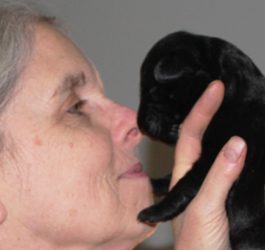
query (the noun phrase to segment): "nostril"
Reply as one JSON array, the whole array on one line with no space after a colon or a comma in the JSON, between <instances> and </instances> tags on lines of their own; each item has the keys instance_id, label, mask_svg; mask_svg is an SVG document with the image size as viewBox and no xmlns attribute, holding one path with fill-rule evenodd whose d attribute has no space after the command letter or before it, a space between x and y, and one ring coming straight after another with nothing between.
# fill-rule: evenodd
<instances>
[{"instance_id":1,"label":"nostril","mask_svg":"<svg viewBox=\"0 0 265 250\"><path fill-rule=\"evenodd\" d=\"M138 128L133 128L129 131L129 135L132 137L137 137L140 132Z\"/></svg>"},{"instance_id":2,"label":"nostril","mask_svg":"<svg viewBox=\"0 0 265 250\"><path fill-rule=\"evenodd\" d=\"M137 142L141 140L142 136L141 132L140 131L137 127L134 127L130 129L127 134L127 141L133 141L137 143Z\"/></svg>"}]
</instances>

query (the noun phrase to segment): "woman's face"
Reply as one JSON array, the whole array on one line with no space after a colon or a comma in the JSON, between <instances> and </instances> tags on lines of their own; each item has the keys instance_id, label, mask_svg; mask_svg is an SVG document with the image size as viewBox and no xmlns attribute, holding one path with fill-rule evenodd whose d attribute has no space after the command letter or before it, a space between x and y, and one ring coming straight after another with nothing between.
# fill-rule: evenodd
<instances>
[{"instance_id":1,"label":"woman's face","mask_svg":"<svg viewBox=\"0 0 265 250\"><path fill-rule=\"evenodd\" d=\"M47 244L61 246L64 250L68 246L91 247L95 249L127 249L140 241L154 229L137 222L136 217L139 211L152 203L150 185L147 177L141 170L141 166L135 152L137 146L141 139L141 135L137 129L135 112L108 99L104 94L102 84L97 72L91 63L86 60L72 42L56 30L44 25L38 25L36 29L36 36L32 54L26 67L18 82L17 88L14 96L4 115L5 123L5 147L3 160L4 164L4 177L5 192L0 191L0 195L8 211L8 215L6 223L15 224L19 234L24 230L30 233L33 240L38 238Z\"/></svg>"}]
</instances>

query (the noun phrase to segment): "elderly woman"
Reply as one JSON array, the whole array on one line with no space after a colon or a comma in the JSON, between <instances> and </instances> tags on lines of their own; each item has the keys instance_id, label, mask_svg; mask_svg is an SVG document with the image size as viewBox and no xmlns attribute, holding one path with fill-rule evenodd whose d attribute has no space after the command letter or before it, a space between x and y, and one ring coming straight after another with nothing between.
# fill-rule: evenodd
<instances>
[{"instance_id":1,"label":"elderly woman","mask_svg":"<svg viewBox=\"0 0 265 250\"><path fill-rule=\"evenodd\" d=\"M136 124L136 112L114 102L104 95L104 88L98 73L92 63L86 59L72 41L63 34L53 18L46 17L26 6L6 6L0 8L0 104L1 108L0 199L0 248L7 250L60 250L88 250L92 249L107 250L130 250L154 232L154 225L145 225L136 220L138 212L153 203L149 181L135 153L136 148L142 138ZM182 216L174 221L175 249L229 249L228 229L224 206L226 194L241 170L246 152L245 143L236 137L231 139L220 153L200 192ZM224 86L216 80L207 90L184 123L176 150L175 170L172 185L190 168L200 153L200 140L204 130L222 100Z\"/></svg>"}]
</instances>

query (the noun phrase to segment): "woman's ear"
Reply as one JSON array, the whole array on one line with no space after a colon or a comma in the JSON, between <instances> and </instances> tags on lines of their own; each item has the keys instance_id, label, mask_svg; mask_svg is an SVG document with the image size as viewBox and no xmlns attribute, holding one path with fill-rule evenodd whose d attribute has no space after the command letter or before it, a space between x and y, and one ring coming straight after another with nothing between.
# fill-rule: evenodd
<instances>
[{"instance_id":1,"label":"woman's ear","mask_svg":"<svg viewBox=\"0 0 265 250\"><path fill-rule=\"evenodd\" d=\"M1 201L0 199L0 225L3 224L6 219L7 215L7 211L5 206L4 205Z\"/></svg>"}]
</instances>

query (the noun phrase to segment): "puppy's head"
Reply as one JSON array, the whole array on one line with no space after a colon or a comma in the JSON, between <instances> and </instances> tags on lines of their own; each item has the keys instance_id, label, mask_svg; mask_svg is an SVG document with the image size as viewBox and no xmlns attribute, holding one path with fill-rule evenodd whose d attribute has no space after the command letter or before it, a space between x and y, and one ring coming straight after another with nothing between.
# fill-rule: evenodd
<instances>
[{"instance_id":1,"label":"puppy's head","mask_svg":"<svg viewBox=\"0 0 265 250\"><path fill-rule=\"evenodd\" d=\"M138 124L141 131L149 136L169 144L175 144L178 134L179 126L187 115L198 98L199 98L210 82L216 79L222 79L225 83L226 95L225 100L234 100L237 98L235 94L239 88L238 83L242 81L242 90L247 91L247 87L243 85L248 81L244 78L254 74L249 69L257 70L251 60L233 45L220 39L197 35L180 31L167 36L156 43L151 49L147 55L142 65L141 70L140 89L141 87L140 99L140 103L138 115ZM241 92L241 98L243 97Z\"/></svg>"},{"instance_id":2,"label":"puppy's head","mask_svg":"<svg viewBox=\"0 0 265 250\"><path fill-rule=\"evenodd\" d=\"M201 53L207 49L204 40L200 39L196 36L185 32L177 32L162 39L153 47L147 55L141 67L141 86L140 105L138 115L138 125L143 132L154 138L157 138L167 143L175 143L178 133L179 126L182 122L190 110L196 100L201 94L213 77L207 71L207 63L208 59Z\"/></svg>"}]
</instances>

